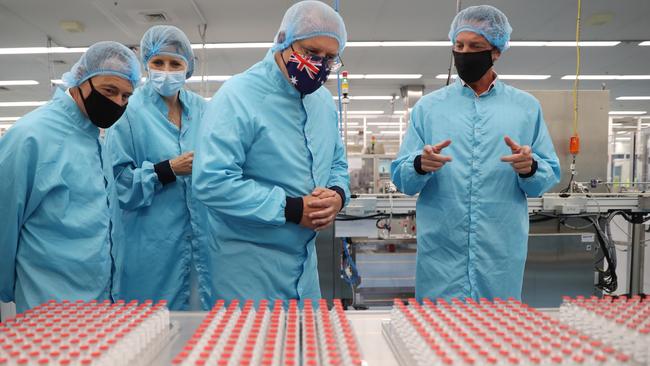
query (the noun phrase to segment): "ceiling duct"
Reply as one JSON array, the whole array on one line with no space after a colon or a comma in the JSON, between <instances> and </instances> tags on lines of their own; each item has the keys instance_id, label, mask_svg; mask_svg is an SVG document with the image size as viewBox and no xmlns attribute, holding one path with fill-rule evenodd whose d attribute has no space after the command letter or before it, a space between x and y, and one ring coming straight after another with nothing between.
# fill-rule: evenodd
<instances>
[{"instance_id":1,"label":"ceiling duct","mask_svg":"<svg viewBox=\"0 0 650 366\"><path fill-rule=\"evenodd\" d=\"M169 22L169 17L165 12L161 11L148 11L144 12L138 12L139 16L145 21L143 22L151 24L165 23Z\"/></svg>"}]
</instances>

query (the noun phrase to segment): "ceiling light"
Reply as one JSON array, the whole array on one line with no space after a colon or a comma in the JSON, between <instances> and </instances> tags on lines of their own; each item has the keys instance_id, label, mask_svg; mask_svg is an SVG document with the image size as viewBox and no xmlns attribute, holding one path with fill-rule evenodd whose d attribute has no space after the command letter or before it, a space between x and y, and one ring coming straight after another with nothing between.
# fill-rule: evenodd
<instances>
[{"instance_id":1,"label":"ceiling light","mask_svg":"<svg viewBox=\"0 0 650 366\"><path fill-rule=\"evenodd\" d=\"M352 41L346 43L346 47L432 47L443 46L448 47L453 44L449 41L379 41L357 42Z\"/></svg>"},{"instance_id":2,"label":"ceiling light","mask_svg":"<svg viewBox=\"0 0 650 366\"><path fill-rule=\"evenodd\" d=\"M611 111L610 110L609 115L644 115L648 112L644 111Z\"/></svg>"},{"instance_id":3,"label":"ceiling light","mask_svg":"<svg viewBox=\"0 0 650 366\"><path fill-rule=\"evenodd\" d=\"M399 135L403 133L400 131L380 131L380 134L385 135Z\"/></svg>"},{"instance_id":4,"label":"ceiling light","mask_svg":"<svg viewBox=\"0 0 650 366\"><path fill-rule=\"evenodd\" d=\"M650 41L645 41L640 43L639 42L639 46L650 46Z\"/></svg>"},{"instance_id":5,"label":"ceiling light","mask_svg":"<svg viewBox=\"0 0 650 366\"><path fill-rule=\"evenodd\" d=\"M579 75L579 80L650 80L650 75ZM577 76L573 75L566 75L562 77L562 80L575 80Z\"/></svg>"},{"instance_id":6,"label":"ceiling light","mask_svg":"<svg viewBox=\"0 0 650 366\"><path fill-rule=\"evenodd\" d=\"M543 75L521 74L499 74L497 78L504 80L544 80L549 79L552 75ZM446 74L438 74L435 79L447 79L448 75ZM453 79L457 78L457 74L452 74L451 77Z\"/></svg>"},{"instance_id":7,"label":"ceiling light","mask_svg":"<svg viewBox=\"0 0 650 366\"><path fill-rule=\"evenodd\" d=\"M509 41L510 46L537 47L576 47L576 41ZM580 41L579 44L582 47L611 47L616 46L622 42L619 41Z\"/></svg>"},{"instance_id":8,"label":"ceiling light","mask_svg":"<svg viewBox=\"0 0 650 366\"><path fill-rule=\"evenodd\" d=\"M394 96L396 97L390 96L349 96L349 99L354 100L365 100L369 101L374 100L394 100L392 99L399 100L401 96ZM333 96L333 100L338 100L338 96Z\"/></svg>"},{"instance_id":9,"label":"ceiling light","mask_svg":"<svg viewBox=\"0 0 650 366\"><path fill-rule=\"evenodd\" d=\"M248 42L246 43L206 43L205 46L206 49L232 49L253 48L269 48L273 46L273 42ZM203 48L203 44L193 44L190 46L194 49L199 49Z\"/></svg>"},{"instance_id":10,"label":"ceiling light","mask_svg":"<svg viewBox=\"0 0 650 366\"><path fill-rule=\"evenodd\" d=\"M40 84L37 81L33 80L0 80L0 86L13 86L32 85L36 85Z\"/></svg>"},{"instance_id":11,"label":"ceiling light","mask_svg":"<svg viewBox=\"0 0 650 366\"><path fill-rule=\"evenodd\" d=\"M364 79L418 79L422 77L422 74L366 74Z\"/></svg>"},{"instance_id":12,"label":"ceiling light","mask_svg":"<svg viewBox=\"0 0 650 366\"><path fill-rule=\"evenodd\" d=\"M375 115L382 114L385 112L381 110L360 110L358 111L348 111L347 114L354 115L367 115L365 114L371 115Z\"/></svg>"},{"instance_id":13,"label":"ceiling light","mask_svg":"<svg viewBox=\"0 0 650 366\"><path fill-rule=\"evenodd\" d=\"M628 101L633 100L650 100L650 96L619 96L621 97L617 97L616 100Z\"/></svg>"},{"instance_id":14,"label":"ceiling light","mask_svg":"<svg viewBox=\"0 0 650 366\"><path fill-rule=\"evenodd\" d=\"M43 105L47 103L47 101L24 101L20 102L0 102L0 107L22 107L39 106Z\"/></svg>"},{"instance_id":15,"label":"ceiling light","mask_svg":"<svg viewBox=\"0 0 650 366\"><path fill-rule=\"evenodd\" d=\"M51 53L49 54L62 53L83 53L89 48L85 47L70 48L66 47L20 47L16 48L0 48L0 55L10 55L33 54L44 54Z\"/></svg>"},{"instance_id":16,"label":"ceiling light","mask_svg":"<svg viewBox=\"0 0 650 366\"><path fill-rule=\"evenodd\" d=\"M350 74L347 79L418 79L422 77L422 74Z\"/></svg>"},{"instance_id":17,"label":"ceiling light","mask_svg":"<svg viewBox=\"0 0 650 366\"><path fill-rule=\"evenodd\" d=\"M15 121L21 118L22 117L0 117L0 121Z\"/></svg>"},{"instance_id":18,"label":"ceiling light","mask_svg":"<svg viewBox=\"0 0 650 366\"><path fill-rule=\"evenodd\" d=\"M204 77L200 76L193 76L188 79L187 78L187 82L193 83L198 82L202 82L203 80L208 81L213 81L222 82L227 80L233 76L230 75L209 75Z\"/></svg>"},{"instance_id":19,"label":"ceiling light","mask_svg":"<svg viewBox=\"0 0 650 366\"><path fill-rule=\"evenodd\" d=\"M398 126L403 125L402 123L398 122L368 122L367 125L374 126Z\"/></svg>"}]
</instances>

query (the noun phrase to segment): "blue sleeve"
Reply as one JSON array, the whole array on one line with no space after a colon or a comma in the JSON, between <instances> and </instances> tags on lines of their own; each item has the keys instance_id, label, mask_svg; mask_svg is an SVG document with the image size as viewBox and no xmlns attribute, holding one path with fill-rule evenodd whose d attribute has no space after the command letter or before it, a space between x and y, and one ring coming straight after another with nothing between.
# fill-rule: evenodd
<instances>
[{"instance_id":1,"label":"blue sleeve","mask_svg":"<svg viewBox=\"0 0 650 366\"><path fill-rule=\"evenodd\" d=\"M400 191L408 195L414 195L419 193L430 179L433 173L421 174L416 171L414 165L415 158L420 155L425 145L424 141L417 127L421 125L420 120L421 110L416 106L412 111L411 122L403 140L397 158L391 163L391 171L392 181Z\"/></svg>"},{"instance_id":2,"label":"blue sleeve","mask_svg":"<svg viewBox=\"0 0 650 366\"><path fill-rule=\"evenodd\" d=\"M239 99L236 91L230 91L226 83L208 105L201 123L201 138L197 146L194 159L192 183L194 196L212 211L252 222L279 226L286 222L284 212L287 197L284 189L248 178L244 174L243 168L247 158L247 152L255 139L256 134L254 117L249 116L250 108Z\"/></svg>"},{"instance_id":3,"label":"blue sleeve","mask_svg":"<svg viewBox=\"0 0 650 366\"><path fill-rule=\"evenodd\" d=\"M531 148L533 153L533 158L537 163L538 166L536 172L530 177L526 178L518 177L519 187L530 197L538 197L542 195L554 186L559 183L561 175L561 170L559 160L556 153L546 125L543 118L541 107L538 104L537 118L535 124L535 132Z\"/></svg>"},{"instance_id":4,"label":"blue sleeve","mask_svg":"<svg viewBox=\"0 0 650 366\"><path fill-rule=\"evenodd\" d=\"M349 201L351 196L349 185L350 181L349 179L348 164L346 159L345 152L340 136L337 134L335 138L336 142L333 161L330 173L330 177L326 188L337 186L341 188L345 193L345 200L343 203L343 208Z\"/></svg>"},{"instance_id":5,"label":"blue sleeve","mask_svg":"<svg viewBox=\"0 0 650 366\"><path fill-rule=\"evenodd\" d=\"M139 166L136 159L133 136L128 115L126 115L106 132L106 145L111 157L116 190L120 208L127 210L135 210L141 208L150 206L157 191L161 190L162 186L154 169L154 163L147 161L143 161Z\"/></svg>"},{"instance_id":6,"label":"blue sleeve","mask_svg":"<svg viewBox=\"0 0 650 366\"><path fill-rule=\"evenodd\" d=\"M7 302L14 301L15 265L18 243L21 229L27 217L27 206L38 206L38 202L30 202L30 196L33 189L35 173L38 165L38 148L36 140L29 138L23 138L19 132L10 130L4 137L0 138L0 171L2 175L0 179L0 197L2 201L0 207L0 301Z\"/></svg>"}]
</instances>

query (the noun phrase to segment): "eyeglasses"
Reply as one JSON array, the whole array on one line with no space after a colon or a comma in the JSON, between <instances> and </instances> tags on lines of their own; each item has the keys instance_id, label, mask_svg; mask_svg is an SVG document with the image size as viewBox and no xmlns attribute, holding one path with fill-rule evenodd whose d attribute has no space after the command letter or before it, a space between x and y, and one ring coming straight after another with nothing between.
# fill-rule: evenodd
<instances>
[{"instance_id":1,"label":"eyeglasses","mask_svg":"<svg viewBox=\"0 0 650 366\"><path fill-rule=\"evenodd\" d=\"M337 73L344 65L340 55L332 56L320 56L316 55L301 47L302 52L297 52L291 45L292 51L301 54L305 58L309 58L315 61L319 61L326 65L329 71L333 73Z\"/></svg>"}]
</instances>

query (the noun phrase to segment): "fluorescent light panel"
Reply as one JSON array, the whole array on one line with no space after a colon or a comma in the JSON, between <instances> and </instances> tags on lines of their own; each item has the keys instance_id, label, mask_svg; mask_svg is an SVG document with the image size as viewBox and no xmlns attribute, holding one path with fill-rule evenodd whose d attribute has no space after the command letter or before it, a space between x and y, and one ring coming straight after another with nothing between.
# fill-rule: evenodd
<instances>
[{"instance_id":1,"label":"fluorescent light panel","mask_svg":"<svg viewBox=\"0 0 650 366\"><path fill-rule=\"evenodd\" d=\"M497 78L504 80L544 80L549 79L552 75L544 75L522 74L499 74ZM438 74L435 79L447 79L447 74ZM452 74L451 77L453 79L457 78L457 74Z\"/></svg>"},{"instance_id":2,"label":"fluorescent light panel","mask_svg":"<svg viewBox=\"0 0 650 366\"><path fill-rule=\"evenodd\" d=\"M192 83L201 82L202 80L211 81L222 82L227 80L233 76L231 75L208 75L207 77L195 76L190 77L187 81L188 82Z\"/></svg>"},{"instance_id":3,"label":"fluorescent light panel","mask_svg":"<svg viewBox=\"0 0 650 366\"><path fill-rule=\"evenodd\" d=\"M520 47L575 47L577 42L573 41L511 41L509 46ZM580 41L579 44L582 47L611 47L619 45L622 42L618 41Z\"/></svg>"},{"instance_id":4,"label":"fluorescent light panel","mask_svg":"<svg viewBox=\"0 0 650 366\"><path fill-rule=\"evenodd\" d=\"M9 122L18 120L18 119L22 117L0 117L0 122L1 122L5 121L3 122L9 121Z\"/></svg>"},{"instance_id":5,"label":"fluorescent light panel","mask_svg":"<svg viewBox=\"0 0 650 366\"><path fill-rule=\"evenodd\" d=\"M650 46L650 41L645 41L640 43L639 42L639 46Z\"/></svg>"},{"instance_id":6,"label":"fluorescent light panel","mask_svg":"<svg viewBox=\"0 0 650 366\"><path fill-rule=\"evenodd\" d=\"M346 43L346 47L436 47L441 46L448 47L453 45L450 41L374 41L358 42L352 41Z\"/></svg>"},{"instance_id":7,"label":"fluorescent light panel","mask_svg":"<svg viewBox=\"0 0 650 366\"><path fill-rule=\"evenodd\" d=\"M404 125L399 122L367 122L367 125L372 126L392 126L399 127L400 125Z\"/></svg>"},{"instance_id":8,"label":"fluorescent light panel","mask_svg":"<svg viewBox=\"0 0 650 366\"><path fill-rule=\"evenodd\" d=\"M403 133L404 132L396 131L380 131L380 134L385 135L399 135Z\"/></svg>"},{"instance_id":9,"label":"fluorescent light panel","mask_svg":"<svg viewBox=\"0 0 650 366\"><path fill-rule=\"evenodd\" d=\"M384 111L380 110L360 110L358 111L348 111L347 114L354 115L367 115L365 114L371 115L375 115L384 114Z\"/></svg>"},{"instance_id":10,"label":"fluorescent light panel","mask_svg":"<svg viewBox=\"0 0 650 366\"><path fill-rule=\"evenodd\" d=\"M579 80L650 80L650 75L579 75ZM575 80L577 76L573 75L566 75L562 77L562 80Z\"/></svg>"},{"instance_id":11,"label":"fluorescent light panel","mask_svg":"<svg viewBox=\"0 0 650 366\"><path fill-rule=\"evenodd\" d=\"M442 41L355 41L347 42L347 47L448 47L452 45L450 41L444 40ZM11 48L0 48L0 55L12 55L31 54L82 53L86 51L89 47L15 47ZM271 42L242 42L238 43L205 43L205 49L242 49L269 48L274 44ZM520 46L531 47L575 47L576 41L511 41L510 45L516 47ZM578 44L583 47L610 47L615 46L621 43L620 41L582 41ZM203 48L204 44L192 44L192 49L199 49ZM650 41L646 41L638 44L642 46L650 45Z\"/></svg>"},{"instance_id":12,"label":"fluorescent light panel","mask_svg":"<svg viewBox=\"0 0 650 366\"><path fill-rule=\"evenodd\" d=\"M206 43L205 46L206 49L235 49L256 48L269 48L274 44L271 42L245 42L243 43ZM199 49L203 48L203 44L193 44L190 46L194 49Z\"/></svg>"},{"instance_id":13,"label":"fluorescent light panel","mask_svg":"<svg viewBox=\"0 0 650 366\"><path fill-rule=\"evenodd\" d=\"M376 100L393 100L393 96L350 96L348 97L352 100L365 100L369 101ZM338 100L338 96L333 96L333 100ZM401 96L395 96L395 100L399 100Z\"/></svg>"},{"instance_id":14,"label":"fluorescent light panel","mask_svg":"<svg viewBox=\"0 0 650 366\"><path fill-rule=\"evenodd\" d=\"M647 100L650 100L650 96L619 96L621 97L617 97L616 100L627 101Z\"/></svg>"},{"instance_id":15,"label":"fluorescent light panel","mask_svg":"<svg viewBox=\"0 0 650 366\"><path fill-rule=\"evenodd\" d=\"M648 112L646 111L611 111L610 110L609 115L644 115Z\"/></svg>"},{"instance_id":16,"label":"fluorescent light panel","mask_svg":"<svg viewBox=\"0 0 650 366\"><path fill-rule=\"evenodd\" d=\"M32 80L0 80L0 86L16 86L35 85L39 85L38 81Z\"/></svg>"},{"instance_id":17,"label":"fluorescent light panel","mask_svg":"<svg viewBox=\"0 0 650 366\"><path fill-rule=\"evenodd\" d=\"M47 103L47 101L23 101L19 102L0 102L0 107L22 107L39 106L43 105Z\"/></svg>"},{"instance_id":18,"label":"fluorescent light panel","mask_svg":"<svg viewBox=\"0 0 650 366\"><path fill-rule=\"evenodd\" d=\"M19 47L15 48L0 48L0 55L12 55L35 54L44 54L51 53L49 54L64 53L83 53L89 48L85 47L70 48L66 47Z\"/></svg>"},{"instance_id":19,"label":"fluorescent light panel","mask_svg":"<svg viewBox=\"0 0 650 366\"><path fill-rule=\"evenodd\" d=\"M349 74L347 79L405 79L420 79L422 76L422 74Z\"/></svg>"}]
</instances>

